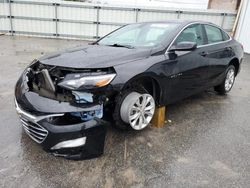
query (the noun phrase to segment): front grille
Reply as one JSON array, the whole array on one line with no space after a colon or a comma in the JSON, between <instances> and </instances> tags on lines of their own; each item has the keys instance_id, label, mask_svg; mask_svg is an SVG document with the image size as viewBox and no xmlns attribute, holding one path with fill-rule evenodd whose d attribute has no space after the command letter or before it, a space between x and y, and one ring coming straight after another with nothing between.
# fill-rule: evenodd
<instances>
[{"instance_id":1,"label":"front grille","mask_svg":"<svg viewBox=\"0 0 250 188\"><path fill-rule=\"evenodd\" d=\"M25 131L32 139L38 143L42 143L46 138L48 134L48 131L37 123L34 123L21 116L20 117L21 123Z\"/></svg>"}]
</instances>

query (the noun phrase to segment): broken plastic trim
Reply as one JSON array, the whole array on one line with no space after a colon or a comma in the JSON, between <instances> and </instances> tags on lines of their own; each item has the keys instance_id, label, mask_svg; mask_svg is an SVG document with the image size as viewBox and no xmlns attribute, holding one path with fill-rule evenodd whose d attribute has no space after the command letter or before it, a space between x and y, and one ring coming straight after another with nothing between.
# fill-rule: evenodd
<instances>
[{"instance_id":1,"label":"broken plastic trim","mask_svg":"<svg viewBox=\"0 0 250 188\"><path fill-rule=\"evenodd\" d=\"M93 103L93 94L91 93L84 92L72 91L72 93L75 97L76 104L77 103Z\"/></svg>"},{"instance_id":2,"label":"broken plastic trim","mask_svg":"<svg viewBox=\"0 0 250 188\"><path fill-rule=\"evenodd\" d=\"M55 87L53 83L51 78L47 69L43 69L41 72L43 76L43 78L48 89L49 90L53 92L55 92Z\"/></svg>"},{"instance_id":3,"label":"broken plastic trim","mask_svg":"<svg viewBox=\"0 0 250 188\"><path fill-rule=\"evenodd\" d=\"M90 89L99 88L110 83L114 78L116 74L114 68L87 69L68 68L56 66L44 65L38 61L30 65L22 75L27 79L23 79L23 83L26 87L27 91L33 92L38 94L39 96L61 102L68 102L75 105L78 104L79 107L86 107L92 105L97 105L104 102L104 100L102 96L86 92L86 89ZM65 87L60 84L67 82L78 81L76 80L80 80L84 82L76 92L75 89L71 87ZM79 91L84 90L85 92Z\"/></svg>"},{"instance_id":4,"label":"broken plastic trim","mask_svg":"<svg viewBox=\"0 0 250 188\"><path fill-rule=\"evenodd\" d=\"M80 117L82 121L88 121L92 119L97 118L101 119L103 116L103 105L101 105L101 108L96 110L83 112L74 112L70 113L71 115L76 117Z\"/></svg>"}]
</instances>

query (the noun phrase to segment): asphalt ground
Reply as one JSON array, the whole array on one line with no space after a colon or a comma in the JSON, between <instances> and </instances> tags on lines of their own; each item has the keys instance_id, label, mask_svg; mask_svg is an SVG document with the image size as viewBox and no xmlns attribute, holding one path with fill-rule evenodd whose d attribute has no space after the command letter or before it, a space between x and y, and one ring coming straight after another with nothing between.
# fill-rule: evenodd
<instances>
[{"instance_id":1,"label":"asphalt ground","mask_svg":"<svg viewBox=\"0 0 250 188\"><path fill-rule=\"evenodd\" d=\"M106 139L104 155L96 159L81 161L72 161L61 158L55 157L43 151L40 146L32 141L23 131L14 107L14 85L24 68L34 59L46 53L83 44L85 41L63 40L21 37L0 36L0 187L54 187L120 187L181 187L185 188L206 187L210 188L217 187L250 187L250 181L250 56L246 54L240 73L237 77L234 87L228 95L222 97L212 90L207 91L167 107L167 118L168 122L162 129L150 127L140 132L121 132L109 126Z\"/></svg>"}]
</instances>

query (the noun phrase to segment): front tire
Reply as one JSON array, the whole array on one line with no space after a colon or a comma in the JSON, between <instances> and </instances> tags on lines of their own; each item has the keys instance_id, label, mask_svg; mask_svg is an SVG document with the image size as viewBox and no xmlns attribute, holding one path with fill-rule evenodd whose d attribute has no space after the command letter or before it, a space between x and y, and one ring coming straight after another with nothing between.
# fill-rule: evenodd
<instances>
[{"instance_id":1,"label":"front tire","mask_svg":"<svg viewBox=\"0 0 250 188\"><path fill-rule=\"evenodd\" d=\"M130 89L124 92L119 96L117 97L116 104L113 116L115 122L115 126L120 129L124 130L129 129L137 130L141 130L145 128L149 125L152 118L154 114L155 108L155 101L152 95L148 94L148 92L144 89L140 88L133 88L135 89Z\"/></svg>"},{"instance_id":2,"label":"front tire","mask_svg":"<svg viewBox=\"0 0 250 188\"><path fill-rule=\"evenodd\" d=\"M229 92L232 88L235 80L235 67L232 65L230 65L227 69L225 78L224 78L223 82L219 85L214 87L215 91L217 91L219 94L224 95Z\"/></svg>"}]
</instances>

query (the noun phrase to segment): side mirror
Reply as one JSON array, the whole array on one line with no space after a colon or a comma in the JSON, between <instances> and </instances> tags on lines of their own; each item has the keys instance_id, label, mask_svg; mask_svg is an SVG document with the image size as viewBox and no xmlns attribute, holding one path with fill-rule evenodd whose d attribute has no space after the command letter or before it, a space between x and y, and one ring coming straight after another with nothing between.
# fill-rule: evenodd
<instances>
[{"instance_id":1,"label":"side mirror","mask_svg":"<svg viewBox=\"0 0 250 188\"><path fill-rule=\"evenodd\" d=\"M171 51L191 51L197 48L197 43L193 42L182 42L178 43L178 44L171 47L170 50Z\"/></svg>"}]
</instances>

